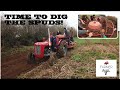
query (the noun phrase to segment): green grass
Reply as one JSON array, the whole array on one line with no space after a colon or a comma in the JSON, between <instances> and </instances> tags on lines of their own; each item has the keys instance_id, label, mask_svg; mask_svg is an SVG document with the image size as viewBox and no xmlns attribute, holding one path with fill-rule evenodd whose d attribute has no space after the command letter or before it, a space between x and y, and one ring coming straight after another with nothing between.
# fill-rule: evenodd
<instances>
[{"instance_id":1,"label":"green grass","mask_svg":"<svg viewBox=\"0 0 120 90\"><path fill-rule=\"evenodd\" d=\"M77 42L77 46L75 52L71 57L72 60L78 61L82 61L83 62L89 59L93 59L91 58L98 59L107 59L105 58L110 59L117 59L119 55L112 52L108 52L106 53L102 52L101 53L102 49L101 47L97 48L94 50L92 48L87 50L82 51L84 52L78 51L81 47L82 50L82 47L87 47L85 48L94 47L96 45L100 45L100 44L105 46L106 49L106 51L109 46L107 45L111 45L116 46L118 45L118 39L108 39L104 40L98 39L92 39L88 40L75 38L73 39ZM112 51L112 48L111 49Z\"/></svg>"},{"instance_id":2,"label":"green grass","mask_svg":"<svg viewBox=\"0 0 120 90\"><path fill-rule=\"evenodd\" d=\"M106 40L96 39L91 39L87 40L83 39L74 38L75 42L76 40L77 45L74 50L73 49L74 54L72 54L70 58L72 61L77 63L76 67L74 67L74 75L73 73L72 77L77 78L96 78L96 71L95 73L96 67L96 60L102 60L100 59L104 60L108 59L109 60L119 60L119 52L114 51L117 50L118 50L118 39L111 39L107 40L106 38Z\"/></svg>"},{"instance_id":3,"label":"green grass","mask_svg":"<svg viewBox=\"0 0 120 90\"><path fill-rule=\"evenodd\" d=\"M119 41L118 37L117 39L80 39L76 37L74 39L77 43L79 45L84 45L89 44L87 45L92 44L117 44L118 46L119 42Z\"/></svg>"},{"instance_id":4,"label":"green grass","mask_svg":"<svg viewBox=\"0 0 120 90\"><path fill-rule=\"evenodd\" d=\"M111 53L110 52L107 56L108 58L113 59L117 59L118 55Z\"/></svg>"},{"instance_id":5,"label":"green grass","mask_svg":"<svg viewBox=\"0 0 120 90\"><path fill-rule=\"evenodd\" d=\"M80 61L81 59L81 55L80 54L76 54L72 56L72 59L76 61Z\"/></svg>"},{"instance_id":6,"label":"green grass","mask_svg":"<svg viewBox=\"0 0 120 90\"><path fill-rule=\"evenodd\" d=\"M85 62L89 60L92 60L94 57L95 61L97 59L105 59L106 58L111 60L112 59L117 59L118 57L119 56L113 53L103 53L95 51L88 51L86 52L80 52L82 53L72 55L71 58L73 60L81 62Z\"/></svg>"}]
</instances>

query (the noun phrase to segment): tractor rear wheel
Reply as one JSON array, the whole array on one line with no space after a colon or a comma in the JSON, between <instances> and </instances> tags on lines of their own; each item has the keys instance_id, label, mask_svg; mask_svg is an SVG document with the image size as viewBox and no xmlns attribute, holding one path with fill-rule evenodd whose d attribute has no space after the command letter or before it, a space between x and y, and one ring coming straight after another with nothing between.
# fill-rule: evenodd
<instances>
[{"instance_id":1,"label":"tractor rear wheel","mask_svg":"<svg viewBox=\"0 0 120 90\"><path fill-rule=\"evenodd\" d=\"M65 57L67 54L67 45L66 40L63 40L60 44L59 46L56 54L58 58Z\"/></svg>"},{"instance_id":2,"label":"tractor rear wheel","mask_svg":"<svg viewBox=\"0 0 120 90\"><path fill-rule=\"evenodd\" d=\"M29 53L28 57L28 61L27 61L30 65L32 63L36 63L34 54L33 53Z\"/></svg>"}]
</instances>

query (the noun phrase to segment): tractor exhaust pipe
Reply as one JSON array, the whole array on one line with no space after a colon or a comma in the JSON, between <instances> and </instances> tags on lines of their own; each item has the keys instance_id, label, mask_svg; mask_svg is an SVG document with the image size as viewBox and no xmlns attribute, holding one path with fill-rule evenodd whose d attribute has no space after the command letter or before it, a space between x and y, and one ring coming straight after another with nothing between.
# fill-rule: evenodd
<instances>
[{"instance_id":1,"label":"tractor exhaust pipe","mask_svg":"<svg viewBox=\"0 0 120 90\"><path fill-rule=\"evenodd\" d=\"M48 30L48 38L49 42L48 40L49 46L51 46L50 34L49 27Z\"/></svg>"}]
</instances>

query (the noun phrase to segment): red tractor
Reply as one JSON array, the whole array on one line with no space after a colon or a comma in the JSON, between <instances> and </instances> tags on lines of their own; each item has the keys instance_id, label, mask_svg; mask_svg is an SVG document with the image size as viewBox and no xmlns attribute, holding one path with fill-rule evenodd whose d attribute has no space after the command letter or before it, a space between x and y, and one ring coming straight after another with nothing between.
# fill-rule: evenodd
<instances>
[{"instance_id":1,"label":"red tractor","mask_svg":"<svg viewBox=\"0 0 120 90\"><path fill-rule=\"evenodd\" d=\"M28 62L36 62L36 60L34 59L38 58L43 59L41 58L49 59L52 52L55 52L57 57L59 58L63 57L67 55L67 49L69 48L73 48L74 46L74 42L73 38L67 35L68 33L68 32L66 29L65 32L63 35L56 35L55 37L51 35L50 34L49 27L48 29L48 35L49 37L46 41L44 38L42 42L38 42L34 43L34 52L30 53L29 56Z\"/></svg>"}]
</instances>

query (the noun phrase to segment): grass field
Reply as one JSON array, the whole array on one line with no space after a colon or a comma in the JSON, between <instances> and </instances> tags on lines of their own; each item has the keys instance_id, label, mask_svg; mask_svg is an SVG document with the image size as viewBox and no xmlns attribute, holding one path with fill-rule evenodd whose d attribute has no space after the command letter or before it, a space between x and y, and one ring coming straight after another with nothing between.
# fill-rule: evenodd
<instances>
[{"instance_id":1,"label":"grass field","mask_svg":"<svg viewBox=\"0 0 120 90\"><path fill-rule=\"evenodd\" d=\"M118 42L120 41L117 39L112 39L114 40L110 39L103 40L99 39L93 39L89 40L91 39L88 40L75 38L75 40L77 43L76 49L78 48L77 53L78 54L74 54L76 55L72 57L74 58L77 57L78 59L78 57L83 59L83 61L85 57L86 58L95 57L99 59L104 59L104 57L111 59L117 59L118 57L118 53L117 51L119 51L119 46L118 48L119 44ZM113 50L115 51L116 50L116 52L110 52ZM81 52L78 51L79 50L80 48L81 46L81 50L80 50ZM106 52L108 53L105 53Z\"/></svg>"},{"instance_id":2,"label":"grass field","mask_svg":"<svg viewBox=\"0 0 120 90\"><path fill-rule=\"evenodd\" d=\"M82 63L77 70L76 75L79 75L83 77L84 78L95 78L96 60L101 60L99 59L106 60L117 60L117 65L119 61L119 46L118 39L112 39L114 40L110 39L108 40L107 38L106 40L96 39L86 40L75 38L75 40L77 43L77 45L73 55L71 56L71 60L75 60L74 61ZM119 67L118 64L117 67Z\"/></svg>"}]
</instances>

